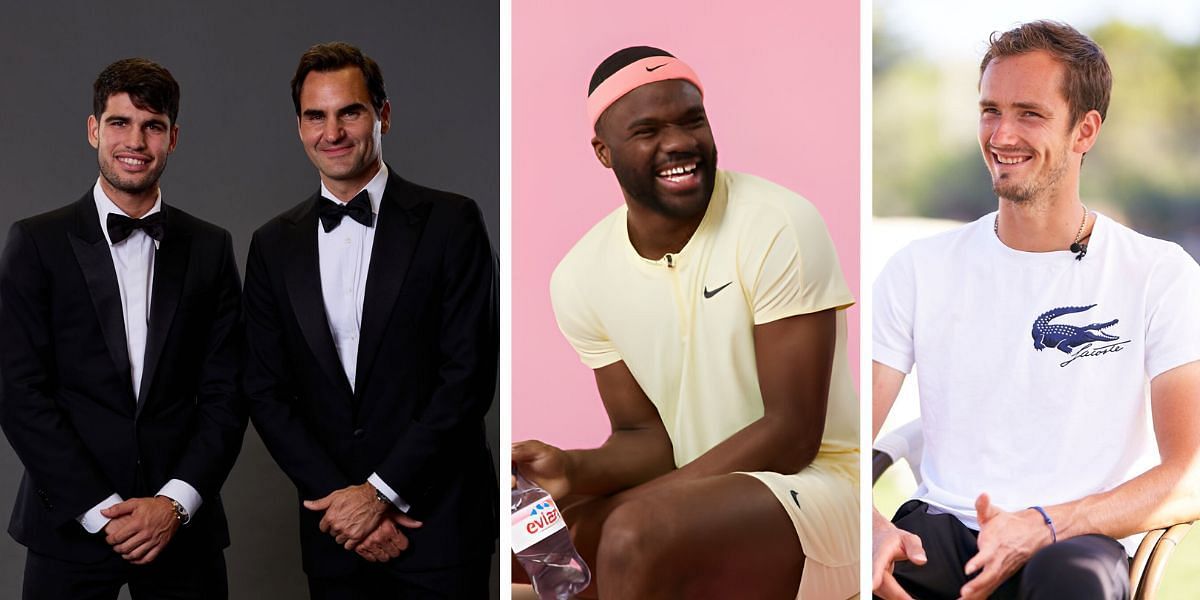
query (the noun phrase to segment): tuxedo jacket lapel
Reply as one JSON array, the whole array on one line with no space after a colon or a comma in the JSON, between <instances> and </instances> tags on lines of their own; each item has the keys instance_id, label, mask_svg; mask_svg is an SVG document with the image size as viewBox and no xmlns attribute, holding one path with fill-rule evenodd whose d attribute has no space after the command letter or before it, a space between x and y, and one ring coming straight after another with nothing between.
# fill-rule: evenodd
<instances>
[{"instance_id":1,"label":"tuxedo jacket lapel","mask_svg":"<svg viewBox=\"0 0 1200 600\"><path fill-rule=\"evenodd\" d=\"M137 407L138 415L142 409L153 382L164 345L169 333L179 304L190 255L190 234L172 222L171 208L165 205L161 208L164 213L165 233L155 254L154 275L141 384Z\"/></svg>"},{"instance_id":2,"label":"tuxedo jacket lapel","mask_svg":"<svg viewBox=\"0 0 1200 600\"><path fill-rule=\"evenodd\" d=\"M390 170L384 193L374 239L366 287L358 355L355 391L358 397L363 393L397 299L431 208L428 201L415 201L412 194L407 193L407 182Z\"/></svg>"},{"instance_id":3,"label":"tuxedo jacket lapel","mask_svg":"<svg viewBox=\"0 0 1200 600\"><path fill-rule=\"evenodd\" d=\"M76 221L74 229L69 235L71 246L85 280L109 353L117 372L122 374L132 400L133 394L127 343L118 282L109 247L100 227L99 218L90 190L76 205Z\"/></svg>"},{"instance_id":4,"label":"tuxedo jacket lapel","mask_svg":"<svg viewBox=\"0 0 1200 600\"><path fill-rule=\"evenodd\" d=\"M289 223L285 245L295 252L285 268L285 279L289 298L306 341L316 360L332 381L339 382L349 397L350 386L338 357L326 315L322 293L317 242L317 204L320 195L315 195L309 199L306 209L300 212L297 219Z\"/></svg>"}]
</instances>

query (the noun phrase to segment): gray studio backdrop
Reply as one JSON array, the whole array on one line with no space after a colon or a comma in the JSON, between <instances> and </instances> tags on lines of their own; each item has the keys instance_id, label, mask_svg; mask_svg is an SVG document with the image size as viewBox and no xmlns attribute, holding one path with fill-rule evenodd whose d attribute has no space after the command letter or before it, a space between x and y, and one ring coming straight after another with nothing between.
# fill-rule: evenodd
<instances>
[{"instance_id":1,"label":"gray studio backdrop","mask_svg":"<svg viewBox=\"0 0 1200 600\"><path fill-rule=\"evenodd\" d=\"M91 109L91 83L110 61L141 55L164 64L181 84L180 137L162 180L164 201L231 230L242 274L252 230L317 189L319 179L300 146L288 86L300 54L313 43L342 40L356 44L381 65L392 105L392 128L383 141L385 159L401 175L415 182L468 195L480 203L495 248L499 248L499 6L492 1L318 2L307 0L273 3L211 0L204 2L22 2L6 3L0 21L0 131L3 147L0 163L0 244L11 222L77 200L97 179L96 154L86 141L86 119ZM238 462L223 490L233 542L226 554L232 599L308 597L300 566L294 488L277 467L251 427ZM25 550L0 533L0 598L18 598ZM6 441L0 441L0 519L6 528L22 467ZM493 454L498 457L498 399L487 419Z\"/></svg>"}]
</instances>

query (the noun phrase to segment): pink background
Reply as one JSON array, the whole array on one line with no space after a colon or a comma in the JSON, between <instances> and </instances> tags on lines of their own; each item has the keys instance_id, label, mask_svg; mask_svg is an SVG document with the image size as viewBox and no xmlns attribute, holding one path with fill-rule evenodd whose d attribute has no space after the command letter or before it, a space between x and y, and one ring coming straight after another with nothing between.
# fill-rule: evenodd
<instances>
[{"instance_id":1,"label":"pink background","mask_svg":"<svg viewBox=\"0 0 1200 600\"><path fill-rule=\"evenodd\" d=\"M810 3L767 1L709 2L648 2L640 1L568 2L517 0L512 6L513 184L512 217L513 441L534 438L567 448L598 446L610 429L591 374L559 332L552 311L547 284L554 267L585 231L623 202L615 177L595 160L585 109L587 87L592 71L609 54L627 46L650 45L670 52L693 67L706 88L705 102L719 153L719 167L763 176L805 196L819 208L835 242L845 276L856 298L859 292L859 2ZM859 308L849 311L849 357L857 382L859 347Z\"/></svg>"}]
</instances>

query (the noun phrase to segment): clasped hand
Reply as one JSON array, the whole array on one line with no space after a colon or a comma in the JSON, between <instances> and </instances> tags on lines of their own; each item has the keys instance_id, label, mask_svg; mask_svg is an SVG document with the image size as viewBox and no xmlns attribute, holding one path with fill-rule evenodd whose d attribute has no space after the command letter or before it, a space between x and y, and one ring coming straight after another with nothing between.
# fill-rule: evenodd
<instances>
[{"instance_id":1,"label":"clasped hand","mask_svg":"<svg viewBox=\"0 0 1200 600\"><path fill-rule=\"evenodd\" d=\"M137 498L126 500L101 511L102 515L110 519L103 529L105 540L124 559L135 565L145 565L156 559L173 537L180 525L172 501L165 497L160 496L151 498Z\"/></svg>"},{"instance_id":2,"label":"clasped hand","mask_svg":"<svg viewBox=\"0 0 1200 600\"><path fill-rule=\"evenodd\" d=\"M423 524L402 513L389 503L380 502L377 498L375 488L367 482L337 490L320 499L303 501L306 509L324 513L319 525L321 531L330 534L338 544L372 562L385 562L399 556L409 546L409 541L399 527L416 528Z\"/></svg>"}]
</instances>

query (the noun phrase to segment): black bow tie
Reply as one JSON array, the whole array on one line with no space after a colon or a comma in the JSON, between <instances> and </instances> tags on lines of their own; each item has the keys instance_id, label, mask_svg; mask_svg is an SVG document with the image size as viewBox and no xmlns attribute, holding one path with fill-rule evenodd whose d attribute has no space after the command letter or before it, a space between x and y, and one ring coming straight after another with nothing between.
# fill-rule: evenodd
<instances>
[{"instance_id":1,"label":"black bow tie","mask_svg":"<svg viewBox=\"0 0 1200 600\"><path fill-rule=\"evenodd\" d=\"M163 213L160 211L142 218L136 219L123 215L112 213L107 214L107 229L111 244L116 244L126 239L135 231L140 229L153 239L160 242L164 235Z\"/></svg>"},{"instance_id":2,"label":"black bow tie","mask_svg":"<svg viewBox=\"0 0 1200 600\"><path fill-rule=\"evenodd\" d=\"M325 232L329 233L341 223L343 217L347 216L366 227L371 227L373 223L373 213L367 191L364 189L349 202L345 204L333 201L327 198L323 198L319 206L318 215Z\"/></svg>"}]
</instances>

